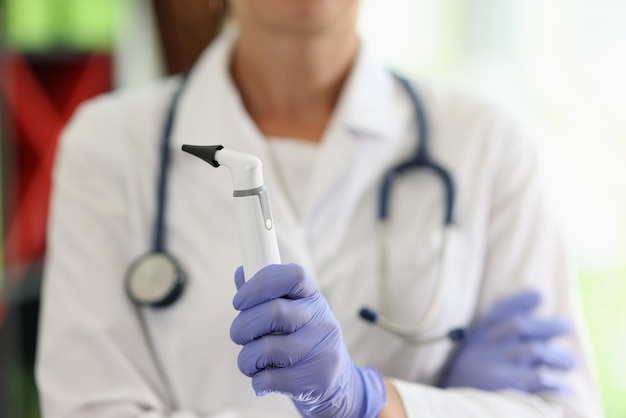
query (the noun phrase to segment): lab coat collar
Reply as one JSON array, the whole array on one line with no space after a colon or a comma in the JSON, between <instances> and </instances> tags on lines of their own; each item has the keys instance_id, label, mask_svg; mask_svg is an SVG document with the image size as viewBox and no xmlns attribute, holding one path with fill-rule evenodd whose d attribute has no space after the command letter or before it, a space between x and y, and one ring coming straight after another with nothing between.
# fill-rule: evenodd
<instances>
[{"instance_id":1,"label":"lab coat collar","mask_svg":"<svg viewBox=\"0 0 626 418\"><path fill-rule=\"evenodd\" d=\"M393 106L380 106L384 102L392 103L393 81L391 74L378 63L366 44L362 42L358 55L339 100L335 115L346 130L356 139L375 139L382 140L394 138L396 130L394 124L390 122L394 119L391 114Z\"/></svg>"},{"instance_id":2,"label":"lab coat collar","mask_svg":"<svg viewBox=\"0 0 626 418\"><path fill-rule=\"evenodd\" d=\"M209 138L199 133L207 131L207 122L212 122L217 118L209 113L216 111L216 105L223 110L229 109L248 116L230 73L231 54L237 38L237 30L231 27L224 30L205 51L192 71L180 103L174 133L173 145L179 149L184 143L199 145L220 142L230 142L231 138ZM342 92L331 124L335 123L337 128L343 129L356 139L392 139L396 132L394 124L391 106L381 106L381 102L394 100L392 96L394 80L390 73L380 66L367 46L362 42L358 56ZM263 139L262 135L249 117L239 119L244 119L243 131ZM209 125L212 133L216 124Z\"/></svg>"}]
</instances>

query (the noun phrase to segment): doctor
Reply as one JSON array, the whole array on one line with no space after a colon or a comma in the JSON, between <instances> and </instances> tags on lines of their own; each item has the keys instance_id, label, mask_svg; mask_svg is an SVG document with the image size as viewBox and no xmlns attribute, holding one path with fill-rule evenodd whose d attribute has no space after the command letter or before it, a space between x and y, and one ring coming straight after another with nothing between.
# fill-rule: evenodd
<instances>
[{"instance_id":1,"label":"doctor","mask_svg":"<svg viewBox=\"0 0 626 418\"><path fill-rule=\"evenodd\" d=\"M535 157L523 134L510 117L481 102L431 84L415 85L428 117L430 153L455 179L454 230L444 244L442 183L426 171L409 172L397 182L390 197L390 217L383 229L376 218L379 190L384 173L415 151L420 126L408 91L370 56L355 34L359 0L232 0L229 5L239 30L227 30L206 50L181 91L179 78L141 90L102 97L83 107L68 127L61 142L55 175L37 373L44 418L105 417L175 418L332 416L343 417L601 417L575 284L538 177ZM182 144L217 144L259 156L263 162L282 259L287 264L267 267L244 283L241 272L229 172L209 169L204 163L179 151ZM175 92L181 92L171 137L164 230L168 252L175 256L188 278L182 295L168 308L137 307L125 293L124 279L132 262L152 248L156 209L155 185L161 169L159 143ZM414 344L358 319L360 307L384 308L397 321L410 326L424 316L440 282L443 297L422 337L436 337L455 327L472 324L469 336L460 344L444 340L426 345Z\"/></svg>"}]
</instances>

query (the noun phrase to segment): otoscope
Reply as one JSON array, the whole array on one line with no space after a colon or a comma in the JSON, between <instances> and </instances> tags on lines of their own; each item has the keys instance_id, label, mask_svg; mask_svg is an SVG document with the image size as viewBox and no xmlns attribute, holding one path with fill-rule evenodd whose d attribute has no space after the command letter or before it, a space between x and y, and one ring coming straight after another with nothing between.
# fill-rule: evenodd
<instances>
[{"instance_id":1,"label":"otoscope","mask_svg":"<svg viewBox=\"0 0 626 418\"><path fill-rule=\"evenodd\" d=\"M222 165L228 168L231 174L234 188L233 194L237 224L237 230L243 262L244 272L244 277L249 280L254 274L267 265L281 263L270 205L268 193L264 184L262 172L262 162L256 156L236 151L224 149L222 145L212 146L205 146L183 145L182 150L198 157L215 167Z\"/></svg>"}]
</instances>

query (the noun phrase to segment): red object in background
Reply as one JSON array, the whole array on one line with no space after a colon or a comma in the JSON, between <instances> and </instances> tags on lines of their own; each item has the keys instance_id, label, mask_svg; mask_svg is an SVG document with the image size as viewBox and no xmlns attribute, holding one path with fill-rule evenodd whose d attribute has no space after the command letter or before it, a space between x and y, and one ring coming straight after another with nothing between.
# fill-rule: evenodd
<instances>
[{"instance_id":1,"label":"red object in background","mask_svg":"<svg viewBox=\"0 0 626 418\"><path fill-rule=\"evenodd\" d=\"M4 104L3 120L5 148L4 188L5 226L4 248L6 268L23 268L33 261L41 260L44 253L52 168L59 135L67 122L80 103L112 88L112 59L109 55L46 54L26 57L18 53L9 53L4 55L0 69L0 88ZM13 275L8 279L20 279L21 274Z\"/></svg>"},{"instance_id":2,"label":"red object in background","mask_svg":"<svg viewBox=\"0 0 626 418\"><path fill-rule=\"evenodd\" d=\"M8 308L8 305L5 298L1 297L0 300L0 325L4 323L4 320L6 316Z\"/></svg>"}]
</instances>

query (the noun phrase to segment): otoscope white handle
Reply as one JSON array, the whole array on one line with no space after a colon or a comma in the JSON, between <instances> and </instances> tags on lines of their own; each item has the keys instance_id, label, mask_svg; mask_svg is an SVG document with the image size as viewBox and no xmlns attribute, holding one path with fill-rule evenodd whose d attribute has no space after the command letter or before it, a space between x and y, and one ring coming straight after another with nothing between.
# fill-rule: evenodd
<instances>
[{"instance_id":1,"label":"otoscope white handle","mask_svg":"<svg viewBox=\"0 0 626 418\"><path fill-rule=\"evenodd\" d=\"M182 149L202 159L215 167L222 165L228 168L231 173L234 190L233 194L235 206L237 225L237 230L243 262L245 279L250 279L254 274L267 265L281 263L277 243L273 218L271 212L268 194L263 182L262 169L262 164L259 158L250 154L224 149L222 145L212 146L205 146L183 145Z\"/></svg>"},{"instance_id":2,"label":"otoscope white handle","mask_svg":"<svg viewBox=\"0 0 626 418\"><path fill-rule=\"evenodd\" d=\"M235 208L238 234L244 269L244 277L248 280L257 272L264 267L271 264L280 264L280 259L268 194L264 185L262 173L262 164L259 158L253 155L230 150L223 149L216 152L215 158L220 164L229 168L233 179Z\"/></svg>"},{"instance_id":3,"label":"otoscope white handle","mask_svg":"<svg viewBox=\"0 0 626 418\"><path fill-rule=\"evenodd\" d=\"M263 213L262 206L262 199L268 197L265 191L265 197L256 195L241 197L234 197L239 242L243 260L244 272L244 277L248 280L257 272L264 267L271 264L281 264L276 237L273 218Z\"/></svg>"}]
</instances>

